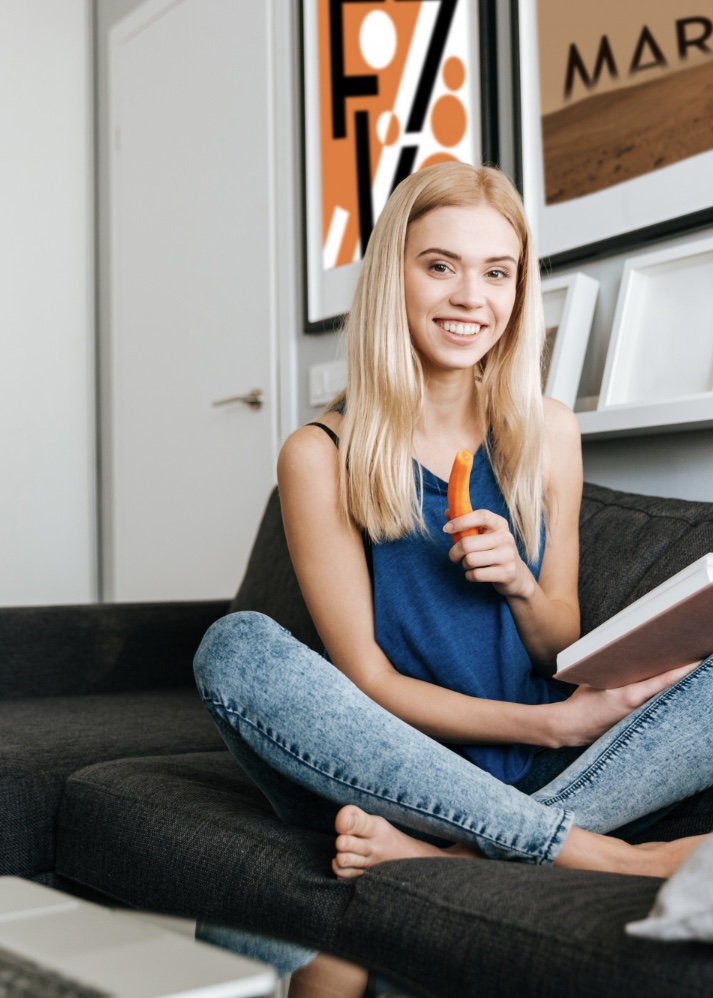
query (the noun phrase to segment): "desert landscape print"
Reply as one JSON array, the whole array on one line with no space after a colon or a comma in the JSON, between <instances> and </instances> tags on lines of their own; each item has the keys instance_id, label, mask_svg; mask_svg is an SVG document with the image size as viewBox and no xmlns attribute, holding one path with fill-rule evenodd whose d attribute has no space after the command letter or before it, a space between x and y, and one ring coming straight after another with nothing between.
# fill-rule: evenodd
<instances>
[{"instance_id":1,"label":"desert landscape print","mask_svg":"<svg viewBox=\"0 0 713 998\"><path fill-rule=\"evenodd\" d=\"M568 107L542 115L542 129L546 204L556 204L587 195L713 149L713 59L697 66L676 71L656 80L588 97Z\"/></svg>"}]
</instances>

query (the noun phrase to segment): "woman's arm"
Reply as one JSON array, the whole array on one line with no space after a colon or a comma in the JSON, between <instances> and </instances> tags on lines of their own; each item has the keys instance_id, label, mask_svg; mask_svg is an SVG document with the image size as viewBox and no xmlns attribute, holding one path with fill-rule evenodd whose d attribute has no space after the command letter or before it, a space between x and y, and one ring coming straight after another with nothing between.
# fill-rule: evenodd
<instances>
[{"instance_id":1,"label":"woman's arm","mask_svg":"<svg viewBox=\"0 0 713 998\"><path fill-rule=\"evenodd\" d=\"M544 461L544 474L549 510L546 545L538 584L528 567L521 559L506 520L486 510L480 510L452 521L444 529L459 530L466 526L478 526L485 529L482 534L461 539L451 550L452 561L461 561L470 581L489 582L507 599L520 636L536 668L544 675L552 675L557 653L579 637L580 622L578 598L579 517L582 489L582 466L579 427L575 416L568 408L550 399L545 399L546 435Z\"/></svg>"}]
</instances>

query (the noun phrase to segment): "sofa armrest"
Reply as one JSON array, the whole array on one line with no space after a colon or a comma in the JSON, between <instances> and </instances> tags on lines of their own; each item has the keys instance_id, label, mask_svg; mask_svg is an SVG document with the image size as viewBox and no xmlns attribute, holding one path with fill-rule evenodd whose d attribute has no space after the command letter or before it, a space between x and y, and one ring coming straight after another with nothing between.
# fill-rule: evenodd
<instances>
[{"instance_id":1,"label":"sofa armrest","mask_svg":"<svg viewBox=\"0 0 713 998\"><path fill-rule=\"evenodd\" d=\"M67 606L0 608L0 699L118 692L187 686L193 683L192 666L193 655L203 635L212 622L228 611L228 600L186 602L106 604Z\"/></svg>"}]
</instances>

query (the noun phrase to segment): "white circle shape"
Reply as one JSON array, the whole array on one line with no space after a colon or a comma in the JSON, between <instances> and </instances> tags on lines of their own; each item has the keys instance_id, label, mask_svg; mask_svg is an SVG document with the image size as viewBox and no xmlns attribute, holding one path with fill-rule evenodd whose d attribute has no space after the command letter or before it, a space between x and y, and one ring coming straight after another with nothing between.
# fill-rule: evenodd
<instances>
[{"instance_id":1,"label":"white circle shape","mask_svg":"<svg viewBox=\"0 0 713 998\"><path fill-rule=\"evenodd\" d=\"M360 29L359 42L362 55L368 65L375 69L382 69L390 64L395 55L397 43L397 34L392 18L383 11L372 11L365 17Z\"/></svg>"}]
</instances>

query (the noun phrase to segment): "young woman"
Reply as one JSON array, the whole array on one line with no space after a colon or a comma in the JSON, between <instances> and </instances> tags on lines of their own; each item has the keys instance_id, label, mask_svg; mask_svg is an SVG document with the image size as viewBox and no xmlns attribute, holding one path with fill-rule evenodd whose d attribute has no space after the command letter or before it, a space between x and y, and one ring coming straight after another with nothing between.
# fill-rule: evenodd
<instances>
[{"instance_id":1,"label":"young woman","mask_svg":"<svg viewBox=\"0 0 713 998\"><path fill-rule=\"evenodd\" d=\"M577 419L563 405L542 397L540 365L544 333L537 262L518 194L500 171L451 163L426 168L405 180L390 198L371 236L347 326L347 390L318 421L294 432L279 454L278 477L286 535L299 584L327 652L322 659L260 614L236 614L210 629L195 660L199 689L229 747L287 821L323 828L337 823L335 875L353 878L383 859L424 855L469 855L667 877L697 843L696 838L638 848L604 834L667 807L711 784L713 745L704 735L713 721L713 660L609 692L580 686L568 697L550 680L557 652L578 637L578 519L583 477ZM446 510L446 485L454 455L465 447L476 455L470 489L474 512L451 520ZM452 540L467 527L480 532Z\"/></svg>"}]
</instances>

